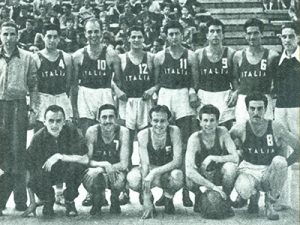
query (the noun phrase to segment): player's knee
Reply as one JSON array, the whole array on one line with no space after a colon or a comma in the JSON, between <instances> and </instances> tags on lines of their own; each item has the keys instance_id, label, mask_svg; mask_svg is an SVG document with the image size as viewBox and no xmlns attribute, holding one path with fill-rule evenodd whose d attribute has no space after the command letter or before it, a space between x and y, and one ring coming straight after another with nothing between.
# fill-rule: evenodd
<instances>
[{"instance_id":1,"label":"player's knee","mask_svg":"<svg viewBox=\"0 0 300 225\"><path fill-rule=\"evenodd\" d=\"M284 157L280 156L275 156L272 161L271 164L273 166L276 168L280 169L287 168L288 164L287 165L287 161Z\"/></svg>"},{"instance_id":2,"label":"player's knee","mask_svg":"<svg viewBox=\"0 0 300 225\"><path fill-rule=\"evenodd\" d=\"M235 183L235 188L239 195L244 199L248 199L256 192L255 187L255 182L254 177L253 179L250 175L244 174L240 174L237 179Z\"/></svg>"},{"instance_id":3,"label":"player's knee","mask_svg":"<svg viewBox=\"0 0 300 225\"><path fill-rule=\"evenodd\" d=\"M173 169L175 170L172 170L170 175L172 180L174 184L174 185L178 186L182 186L183 184L183 182L184 176L182 171L178 169Z\"/></svg>"},{"instance_id":4,"label":"player's knee","mask_svg":"<svg viewBox=\"0 0 300 225\"><path fill-rule=\"evenodd\" d=\"M230 162L228 162L224 164L222 168L222 172L223 176L230 177L234 177L236 176L237 168L237 164Z\"/></svg>"},{"instance_id":5,"label":"player's knee","mask_svg":"<svg viewBox=\"0 0 300 225\"><path fill-rule=\"evenodd\" d=\"M141 174L138 168L133 168L127 175L127 181L130 188L131 189L135 191L139 191L141 190L141 186L142 178Z\"/></svg>"}]
</instances>

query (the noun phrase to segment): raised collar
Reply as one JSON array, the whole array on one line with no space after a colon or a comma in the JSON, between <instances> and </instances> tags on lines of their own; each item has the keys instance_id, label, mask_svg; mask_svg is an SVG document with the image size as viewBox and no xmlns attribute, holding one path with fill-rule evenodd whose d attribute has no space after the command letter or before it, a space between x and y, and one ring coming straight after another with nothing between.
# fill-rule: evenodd
<instances>
[{"instance_id":1,"label":"raised collar","mask_svg":"<svg viewBox=\"0 0 300 225\"><path fill-rule=\"evenodd\" d=\"M300 63L300 54L299 56L300 52L300 48L298 45L297 48L295 52L290 56L287 56L285 49L282 54L278 65L279 65L284 61L282 60L287 59L296 58L298 62L299 61Z\"/></svg>"},{"instance_id":2,"label":"raised collar","mask_svg":"<svg viewBox=\"0 0 300 225\"><path fill-rule=\"evenodd\" d=\"M15 56L19 58L20 58L20 53L18 47L16 47L12 54L9 58L11 58ZM7 58L9 57L5 56L4 51L3 44L0 48L0 58L3 57L3 58Z\"/></svg>"}]
</instances>

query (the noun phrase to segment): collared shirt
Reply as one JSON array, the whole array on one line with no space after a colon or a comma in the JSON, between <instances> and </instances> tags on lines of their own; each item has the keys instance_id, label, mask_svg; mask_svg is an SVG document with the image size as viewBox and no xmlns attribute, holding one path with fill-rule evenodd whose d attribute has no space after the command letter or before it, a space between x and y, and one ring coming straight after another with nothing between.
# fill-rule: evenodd
<instances>
[{"instance_id":1,"label":"collared shirt","mask_svg":"<svg viewBox=\"0 0 300 225\"><path fill-rule=\"evenodd\" d=\"M16 48L11 57L5 56L3 46L1 46L0 49L0 100L13 100L24 99L28 91L33 91L37 84L37 67L31 53L22 49Z\"/></svg>"},{"instance_id":2,"label":"collared shirt","mask_svg":"<svg viewBox=\"0 0 300 225\"><path fill-rule=\"evenodd\" d=\"M80 135L75 127L71 125L64 125L58 137L52 136L48 131L46 127L43 128L36 133L33 137L29 147L26 152L26 168L33 172L37 172L41 171L44 164L51 156L57 153L68 155L82 155L87 153L87 149L85 143L84 138Z\"/></svg>"},{"instance_id":3,"label":"collared shirt","mask_svg":"<svg viewBox=\"0 0 300 225\"><path fill-rule=\"evenodd\" d=\"M280 64L282 63L284 59L290 59L295 57L300 63L300 54L299 56L300 52L300 48L298 45L297 48L295 52L290 56L287 55L285 50L282 54L278 65L282 65Z\"/></svg>"}]
</instances>

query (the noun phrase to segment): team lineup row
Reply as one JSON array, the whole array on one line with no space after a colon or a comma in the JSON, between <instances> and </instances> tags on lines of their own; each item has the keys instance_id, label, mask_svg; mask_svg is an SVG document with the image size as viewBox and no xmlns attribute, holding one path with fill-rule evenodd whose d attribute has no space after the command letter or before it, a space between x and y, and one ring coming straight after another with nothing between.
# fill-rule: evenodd
<instances>
[{"instance_id":1,"label":"team lineup row","mask_svg":"<svg viewBox=\"0 0 300 225\"><path fill-rule=\"evenodd\" d=\"M44 203L43 214L53 214L53 201L54 193L50 177L57 177L55 182L61 182L62 176L50 176L51 172L59 175L64 163L55 170L50 169L58 160L77 161L92 166L82 178L86 188L91 194L92 204L91 215L100 211L103 198L101 190L108 184L115 192L111 198L111 212L120 212L118 187L124 185L125 175L116 171L123 171L127 164L121 163L131 155L135 131L147 127L149 122L148 114L153 105L152 96L158 92L157 104L168 106L170 113L171 121L180 128L158 125L155 131L153 123L163 123L150 113L150 122L152 126L145 135L149 141L142 141L139 147L142 164L142 173L135 168L127 176L130 185L130 177L137 183L130 188L141 191L141 179L143 184L144 218L151 217L154 211L149 188L156 185L165 187L163 202L167 212L174 212L172 195L183 186L183 203L187 206L192 205L188 192L188 187L197 194L197 188L192 188L186 174L196 185L203 185L218 192L225 200L233 188L238 157L230 151L234 148L227 130L207 125L208 132L201 126L204 134L199 135L199 140L194 140L195 149L202 148L209 154L216 151L216 155L222 155L223 149L231 153L226 157L207 157L201 154L196 167L200 169L203 163L205 170L212 161L217 163L220 170L217 175L222 175L223 189L219 188L205 176L182 165L183 172L177 169L181 163L176 154L179 150L170 149L167 143L172 140L177 142L174 146L182 146L182 151L186 152L189 137L194 131L199 130L195 121L196 111L204 105L213 104L220 110L220 114L212 116L204 120L208 123L219 123L230 129L234 117L239 125L249 118L248 111L253 110L253 119L261 120L256 129L251 120L251 113L249 125L245 125L245 132L253 130L249 149L245 160L252 164L265 167L254 168L255 174L249 173L251 178L239 176L236 181L239 198L234 205L241 205L249 198L257 198L257 194L252 194L257 181L264 180L275 175L284 178L288 165L292 164L299 147L297 140L294 136L299 137L297 124L299 105L299 52L297 44L297 27L292 24L286 24L282 29L282 40L284 51L280 57L275 51L264 49L261 44L264 23L256 19L250 19L245 24L245 34L249 44L248 48L235 52L231 49L222 46L223 32L223 23L216 19L208 23L207 37L209 45L195 53L181 46L183 28L177 21L170 21L165 27L169 47L153 56L143 51L143 29L133 26L129 31L130 51L118 56L110 46L106 46L101 43L101 24L95 19L89 19L85 25L85 33L88 41L88 45L74 53L72 57L56 48L58 43L59 29L52 25L46 27L44 35L45 48L33 56L16 47L17 27L11 22L3 23L1 27L1 40L3 44L0 61L3 70L0 76L6 78L0 81L4 88L0 94L1 114L7 121L1 125L11 138L7 139L19 146L8 143L9 149L15 155L7 157L6 167L0 168L0 185L7 185L0 207L3 209L10 194L16 177L20 177L25 166L25 151L19 150L26 141L22 135L16 135L16 126L19 133L26 127L26 115L19 116L24 108L27 86L30 91L31 116L37 116L36 131L45 125L36 135L42 137L38 144L32 141L31 146L35 144L33 158L37 158L37 165L30 160L30 181L28 186ZM89 160L58 154L62 149L67 148L64 140L59 144L51 142L52 136L60 137L60 130L56 127L62 119L52 118L48 121L44 111L50 106L55 104L63 108L66 119L75 118L82 133L86 135ZM112 89L119 100L119 112L128 129L128 154L117 157L115 150L119 142L110 141L123 137L119 131L112 128L112 122L107 122L110 132L105 133L101 125L101 112L98 116L99 105L114 105ZM279 195L281 184L268 184L266 202L268 219L278 219L272 208ZM77 214L73 200L78 190L74 187L82 181L77 181L64 191L68 216ZM256 91L263 92L268 100L267 104L262 96L252 101L263 103L246 108L245 96ZM276 150L284 143L288 143L296 151L286 165L283 157L277 155L287 156L287 151ZM172 160L167 163L159 162L158 168L151 168L154 158ZM19 70L24 70L25 79L21 82L14 74ZM55 135L49 135L51 128L47 128L47 122L56 124L53 129ZM276 94L277 100L274 114L274 110L271 94ZM284 124L275 129L279 134L273 134L273 127L278 122ZM168 133L180 131L180 137L173 138ZM158 174L167 176L167 182L162 179L155 180ZM224 142L216 140L220 133L225 135ZM249 207L256 212L257 200ZM266 119L273 120L274 116L276 123L269 122L263 119L266 110ZM115 119L116 114L106 116L105 120ZM169 111L162 113L159 109L158 114L164 114L169 121ZM50 147L49 152L44 148L46 139ZM100 150L94 157L92 148ZM116 188L110 185L120 180ZM267 144L257 140L266 138ZM76 168L76 175L84 172ZM61 113L51 110L55 116ZM247 139L244 133L242 144ZM143 168L143 159L148 169ZM46 151L48 155L44 155L39 151ZM290 193L283 200L288 201ZM30 212L35 207L31 207L26 212ZM100 121L100 131L98 124L97 117ZM105 110L115 111L111 107ZM200 199L201 193L195 196ZM150 143L146 147L141 144ZM199 207L195 203L194 210ZM214 135L206 136L207 132ZM73 178L68 174L67 179ZM115 147L108 147L109 143ZM200 116L200 125L203 121Z\"/></svg>"}]
</instances>

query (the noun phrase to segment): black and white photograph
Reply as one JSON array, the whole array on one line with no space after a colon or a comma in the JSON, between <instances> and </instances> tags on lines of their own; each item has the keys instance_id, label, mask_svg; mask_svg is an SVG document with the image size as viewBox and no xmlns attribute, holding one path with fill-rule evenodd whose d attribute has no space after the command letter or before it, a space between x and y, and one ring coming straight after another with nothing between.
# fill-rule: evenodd
<instances>
[{"instance_id":1,"label":"black and white photograph","mask_svg":"<svg viewBox=\"0 0 300 225\"><path fill-rule=\"evenodd\" d=\"M300 146L300 0L0 0L0 225L34 225L47 224L68 225L95 224L118 225L272 225L300 225L299 166Z\"/></svg>"}]
</instances>

